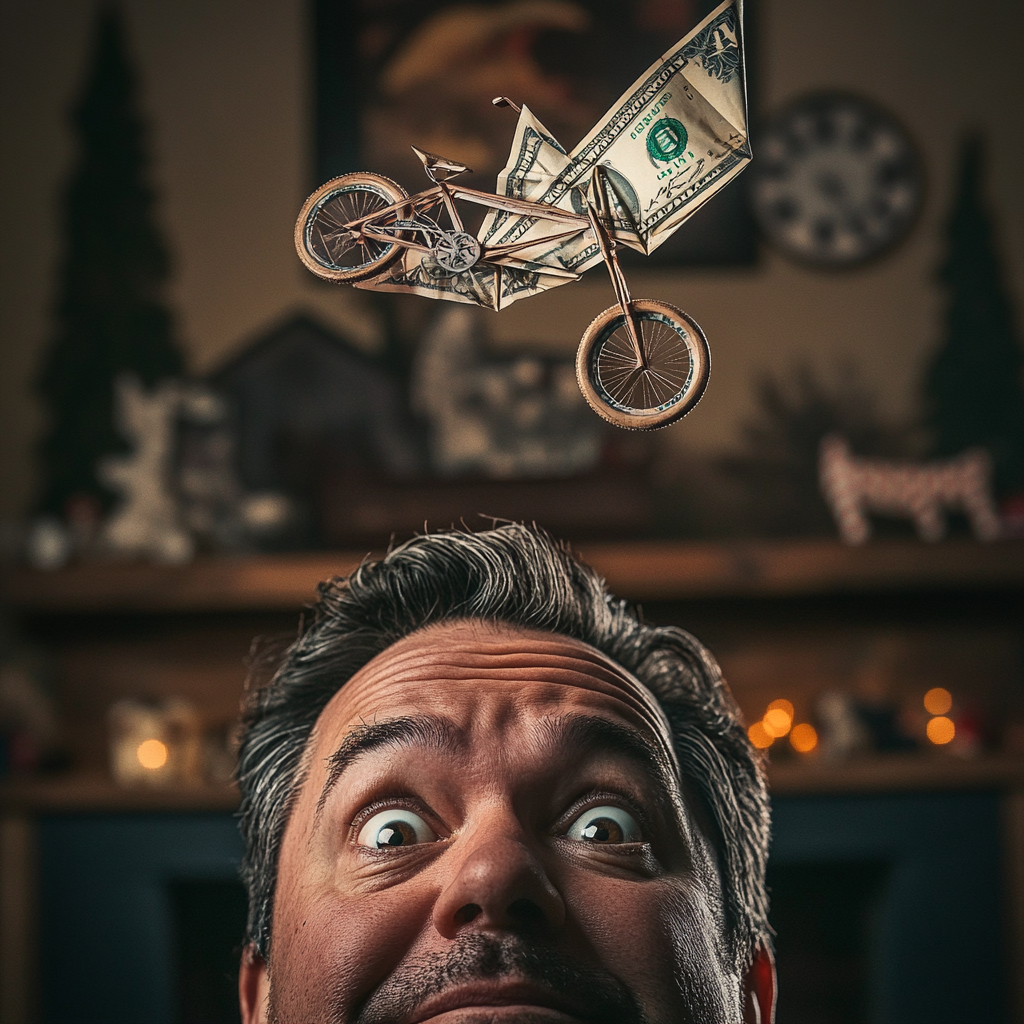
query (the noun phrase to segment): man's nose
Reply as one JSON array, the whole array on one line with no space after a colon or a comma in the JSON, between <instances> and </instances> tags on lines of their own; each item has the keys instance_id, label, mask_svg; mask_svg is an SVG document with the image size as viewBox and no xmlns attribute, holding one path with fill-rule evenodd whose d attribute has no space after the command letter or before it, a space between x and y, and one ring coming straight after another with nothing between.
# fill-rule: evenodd
<instances>
[{"instance_id":1,"label":"man's nose","mask_svg":"<svg viewBox=\"0 0 1024 1024\"><path fill-rule=\"evenodd\" d=\"M559 932L565 922L565 904L537 857L520 835L506 831L482 833L468 834L462 838L469 846L434 906L434 923L436 931L452 940L464 931L505 931L519 934L550 935Z\"/></svg>"}]
</instances>

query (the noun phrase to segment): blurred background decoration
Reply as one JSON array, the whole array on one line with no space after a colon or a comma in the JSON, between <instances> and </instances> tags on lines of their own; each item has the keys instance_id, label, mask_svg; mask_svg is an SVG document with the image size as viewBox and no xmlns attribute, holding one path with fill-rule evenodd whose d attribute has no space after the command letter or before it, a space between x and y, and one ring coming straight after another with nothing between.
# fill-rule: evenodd
<instances>
[{"instance_id":1,"label":"blurred background decoration","mask_svg":"<svg viewBox=\"0 0 1024 1024\"><path fill-rule=\"evenodd\" d=\"M949 457L975 446L985 448L993 460L996 492L1008 501L1024 493L1024 359L1019 326L1007 286L1005 272L997 247L992 218L986 199L987 142L979 132L973 132L964 139L960 154L955 198L945 224L946 252L937 273L945 295L945 315L939 345L926 365L924 393L927 425L935 454Z\"/></svg>"},{"instance_id":2,"label":"blurred background decoration","mask_svg":"<svg viewBox=\"0 0 1024 1024\"><path fill-rule=\"evenodd\" d=\"M690 309L710 337L713 369L706 397L678 426L643 437L605 427L581 401L571 367L580 325L612 299L599 274L501 313L323 285L302 269L291 246L293 221L308 190L336 174L374 167L415 188L422 172L409 142L466 161L490 189L513 136L514 117L490 105L494 94L525 102L570 147L634 78L714 6L706 0L223 0L216 5L0 0L0 594L0 1024L77 1020L238 1021L232 976L243 915L231 772L245 666L272 672L273 658L249 652L255 634L286 646L318 583L421 529L532 519L570 540L648 620L689 628L715 652L768 769L777 818L770 870L781 985L779 1024L1024 1024L1024 403L1020 312L1024 298L1024 144L1014 131L1024 86L1024 7L995 0L864 0L856 5L774 0L746 3L754 164L649 259L630 259L631 288ZM821 476L823 441L842 438L845 468L896 470L896 504L858 492L871 540L846 547ZM922 544L911 515L936 464L967 465L984 469L968 489L923 504L946 526L941 542Z\"/></svg>"},{"instance_id":3,"label":"blurred background decoration","mask_svg":"<svg viewBox=\"0 0 1024 1024\"><path fill-rule=\"evenodd\" d=\"M53 669L43 654L21 640L15 633L9 620L4 616L0 621L0 778L30 777L44 771L67 769L67 754L62 741L60 715L53 693Z\"/></svg>"},{"instance_id":4,"label":"blurred background decoration","mask_svg":"<svg viewBox=\"0 0 1024 1024\"><path fill-rule=\"evenodd\" d=\"M121 16L115 7L105 7L98 14L89 69L71 114L77 155L61 201L62 249L54 304L55 326L35 384L50 417L40 448L40 483L36 509L54 516L69 516L69 507L90 504L105 512L112 505L112 494L99 469L103 458L126 448L122 416L117 416L117 377L130 372L146 388L184 373L184 361L165 296L172 261L155 217L148 139L138 101L136 74L128 56Z\"/></svg>"},{"instance_id":5,"label":"blurred background decoration","mask_svg":"<svg viewBox=\"0 0 1024 1024\"><path fill-rule=\"evenodd\" d=\"M829 89L794 99L770 117L760 133L759 161L754 167L752 191L755 214L766 237L790 257L813 266L836 268L853 267L881 255L900 241L912 227L923 201L923 169L912 136L889 112L863 96Z\"/></svg>"},{"instance_id":6,"label":"blurred background decoration","mask_svg":"<svg viewBox=\"0 0 1024 1024\"><path fill-rule=\"evenodd\" d=\"M202 751L200 722L196 711L186 700L170 698L160 702L146 702L126 698L112 705L109 711L111 774L118 783L125 786L142 785L163 786L176 785L196 785L202 781Z\"/></svg>"},{"instance_id":7,"label":"blurred background decoration","mask_svg":"<svg viewBox=\"0 0 1024 1024\"><path fill-rule=\"evenodd\" d=\"M919 464L903 461L854 458L844 437L832 434L821 439L819 450L819 469L822 491L831 508L843 541L852 544L864 543L872 535L868 512L912 520L919 538L931 542L940 541L947 531L947 513L959 513L967 518L975 537L982 541L997 540L1004 532L991 495L992 462L985 448L968 449L956 457Z\"/></svg>"}]
</instances>

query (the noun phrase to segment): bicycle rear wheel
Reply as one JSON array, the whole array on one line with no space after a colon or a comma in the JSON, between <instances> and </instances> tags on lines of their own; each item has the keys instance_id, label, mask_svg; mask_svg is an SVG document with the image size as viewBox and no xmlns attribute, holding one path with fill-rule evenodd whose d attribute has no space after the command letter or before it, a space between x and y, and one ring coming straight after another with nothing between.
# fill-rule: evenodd
<instances>
[{"instance_id":1,"label":"bicycle rear wheel","mask_svg":"<svg viewBox=\"0 0 1024 1024\"><path fill-rule=\"evenodd\" d=\"M710 353L706 339L698 324L678 308L659 300L632 300L632 308L647 359L646 368L639 365L623 312L619 306L611 307L596 317L584 334L576 359L577 377L581 392L595 412L614 425L625 429L646 430L666 426L685 415L698 402L706 387L710 369Z\"/></svg>"},{"instance_id":2,"label":"bicycle rear wheel","mask_svg":"<svg viewBox=\"0 0 1024 1024\"><path fill-rule=\"evenodd\" d=\"M319 277L334 281L354 281L370 277L381 271L400 254L402 247L396 243L360 238L358 233L345 228L345 224L384 209L407 198L407 193L398 185L384 176L367 172L345 174L323 185L307 199L301 210L295 226L295 246L300 259L307 268Z\"/></svg>"}]
</instances>

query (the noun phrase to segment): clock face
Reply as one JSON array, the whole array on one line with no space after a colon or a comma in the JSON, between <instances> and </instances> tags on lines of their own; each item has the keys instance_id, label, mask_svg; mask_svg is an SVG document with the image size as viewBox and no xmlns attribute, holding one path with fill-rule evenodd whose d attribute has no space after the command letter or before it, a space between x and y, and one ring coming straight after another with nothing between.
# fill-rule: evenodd
<instances>
[{"instance_id":1,"label":"clock face","mask_svg":"<svg viewBox=\"0 0 1024 1024\"><path fill-rule=\"evenodd\" d=\"M764 232L773 244L792 257L821 266L842 267L859 264L885 251L906 234L920 207L923 191L923 176L917 152L906 131L892 116L869 101L846 93L816 93L793 102L772 118L755 139L752 191L755 214Z\"/></svg>"}]
</instances>

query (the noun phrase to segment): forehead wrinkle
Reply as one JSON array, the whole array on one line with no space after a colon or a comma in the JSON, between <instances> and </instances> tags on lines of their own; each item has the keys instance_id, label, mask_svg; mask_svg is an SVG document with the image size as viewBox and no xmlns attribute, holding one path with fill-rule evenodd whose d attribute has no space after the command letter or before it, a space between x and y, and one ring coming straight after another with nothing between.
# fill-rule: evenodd
<instances>
[{"instance_id":1,"label":"forehead wrinkle","mask_svg":"<svg viewBox=\"0 0 1024 1024\"><path fill-rule=\"evenodd\" d=\"M654 736L672 770L670 774L678 782L679 768L670 725L656 696L628 670L596 648L572 637L472 619L434 624L403 637L371 659L327 703L350 721L384 712L397 700L420 707L443 701L445 683L506 682L527 686L552 684L594 693L616 700ZM426 684L425 693L408 692Z\"/></svg>"},{"instance_id":2,"label":"forehead wrinkle","mask_svg":"<svg viewBox=\"0 0 1024 1024\"><path fill-rule=\"evenodd\" d=\"M596 650L593 657L578 657L574 654L523 651L519 649L481 652L475 642L446 648L410 649L395 653L389 648L363 667L335 696L340 700L374 699L382 689L409 683L419 684L428 681L426 677L441 673L446 682L500 680L524 683L552 683L596 690L592 684L596 681L612 688L617 696L636 709L646 719L652 715L661 724L662 713L654 698L636 678ZM581 654L590 654L590 649L580 643ZM549 642L545 646L559 648L558 642ZM567 638L575 647L577 642Z\"/></svg>"},{"instance_id":3,"label":"forehead wrinkle","mask_svg":"<svg viewBox=\"0 0 1024 1024\"><path fill-rule=\"evenodd\" d=\"M461 620L453 622L433 624L405 636L380 652L356 673L357 677L376 667L375 663L384 657L395 668L409 661L416 662L438 656L468 655L471 660L495 658L511 659L514 665L526 665L539 657L543 662L549 658L574 660L598 667L614 676L626 674L624 669L602 652L583 641L565 635L532 630L479 620ZM437 633L448 634L443 641L435 645L423 646ZM567 646L574 648L572 655L564 653ZM529 651L522 650L528 645Z\"/></svg>"},{"instance_id":4,"label":"forehead wrinkle","mask_svg":"<svg viewBox=\"0 0 1024 1024\"><path fill-rule=\"evenodd\" d=\"M648 694L639 682L623 685L624 676L581 671L566 658L566 664L537 668L534 664L528 671L513 667L453 671L450 665L432 659L428 665L423 663L404 672L389 672L364 680L360 687L348 695L357 709L361 708L364 713L377 702L395 698L397 689L431 684L443 691L445 683L454 684L493 681L517 684L521 687L538 686L555 686L595 693L609 698L630 711L660 742L665 758L675 772L675 753L671 746L671 731L661 709L653 695ZM509 687L513 705L518 706L532 699L524 693L516 693ZM437 671L422 671L428 667ZM422 702L422 695L417 695L417 700Z\"/></svg>"},{"instance_id":5,"label":"forehead wrinkle","mask_svg":"<svg viewBox=\"0 0 1024 1024\"><path fill-rule=\"evenodd\" d=\"M631 674L602 652L580 640L564 635L475 619L467 619L429 625L404 636L378 653L359 669L346 684L346 689L368 677L374 677L385 668L390 676L404 676L406 670L427 664L446 665L453 669L494 670L487 662L502 661L508 668L526 668L537 662L537 667L563 664L567 667L573 663L586 665L589 672L595 669L608 681L625 679L635 682ZM440 633L445 639L431 642Z\"/></svg>"},{"instance_id":6,"label":"forehead wrinkle","mask_svg":"<svg viewBox=\"0 0 1024 1024\"><path fill-rule=\"evenodd\" d=\"M462 645L456 644L425 648L410 648L396 650L397 645L379 653L352 677L351 683L386 672L388 678L400 680L418 674L427 666L444 667L457 673L459 678L472 678L482 673L489 677L506 678L523 670L540 671L556 669L581 671L614 682L633 678L622 667L596 652L594 657L588 657L590 651L581 644L579 653L566 654L564 650L522 650L521 645L511 649L481 650L482 642ZM552 649L563 645L544 644Z\"/></svg>"},{"instance_id":7,"label":"forehead wrinkle","mask_svg":"<svg viewBox=\"0 0 1024 1024\"><path fill-rule=\"evenodd\" d=\"M465 682L501 681L527 684L531 683L568 685L586 689L594 689L586 683L600 682L624 697L635 698L635 691L640 684L632 684L620 674L608 672L595 673L589 665L566 659L539 664L536 660L510 665L507 657L502 657L492 665L459 665L445 658L424 659L413 665L398 667L387 665L353 682L347 693L361 699L373 696L385 688L436 681Z\"/></svg>"}]
</instances>

